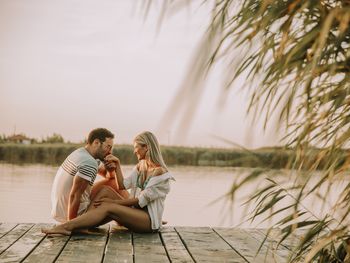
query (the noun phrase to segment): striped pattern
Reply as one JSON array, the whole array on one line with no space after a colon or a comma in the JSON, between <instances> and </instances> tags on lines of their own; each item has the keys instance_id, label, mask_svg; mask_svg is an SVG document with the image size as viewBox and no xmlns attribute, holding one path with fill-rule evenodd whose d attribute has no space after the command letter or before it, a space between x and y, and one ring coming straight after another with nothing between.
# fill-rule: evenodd
<instances>
[{"instance_id":1,"label":"striped pattern","mask_svg":"<svg viewBox=\"0 0 350 263\"><path fill-rule=\"evenodd\" d=\"M63 163L61 166L63 169L65 171L72 176L75 176L78 172L90 178L90 185L93 185L94 182L96 177L97 171L96 167L92 166L88 164L83 164L78 166L73 162L68 157Z\"/></svg>"},{"instance_id":2,"label":"striped pattern","mask_svg":"<svg viewBox=\"0 0 350 263\"><path fill-rule=\"evenodd\" d=\"M73 176L77 173L78 169L77 165L73 163L73 162L68 159L70 158L66 158L66 159L61 166L66 172L72 176Z\"/></svg>"},{"instance_id":3,"label":"striped pattern","mask_svg":"<svg viewBox=\"0 0 350 263\"><path fill-rule=\"evenodd\" d=\"M90 185L92 185L96 177L97 171L98 170L94 167L86 164L87 165L83 165L78 167L78 171L82 174L91 178L90 183Z\"/></svg>"}]
</instances>

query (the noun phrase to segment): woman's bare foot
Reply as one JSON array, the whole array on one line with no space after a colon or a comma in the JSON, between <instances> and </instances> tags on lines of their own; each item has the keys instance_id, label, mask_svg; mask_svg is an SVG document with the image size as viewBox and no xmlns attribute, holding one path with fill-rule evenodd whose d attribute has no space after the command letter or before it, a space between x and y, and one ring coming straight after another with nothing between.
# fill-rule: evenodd
<instances>
[{"instance_id":1,"label":"woman's bare foot","mask_svg":"<svg viewBox=\"0 0 350 263\"><path fill-rule=\"evenodd\" d=\"M49 234L47 235L56 234L67 235L71 235L71 231L67 230L63 225L58 225L54 227L49 229L45 229L43 228L41 229L42 233Z\"/></svg>"}]
</instances>

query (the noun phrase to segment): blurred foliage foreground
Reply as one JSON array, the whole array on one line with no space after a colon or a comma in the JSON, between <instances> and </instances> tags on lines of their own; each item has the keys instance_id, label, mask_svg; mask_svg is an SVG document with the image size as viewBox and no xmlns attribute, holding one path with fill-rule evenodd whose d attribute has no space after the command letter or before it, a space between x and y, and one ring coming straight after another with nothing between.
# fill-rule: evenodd
<instances>
[{"instance_id":1,"label":"blurred foliage foreground","mask_svg":"<svg viewBox=\"0 0 350 263\"><path fill-rule=\"evenodd\" d=\"M250 100L248 111L257 119L264 120L265 128L274 124L286 135L282 140L288 148L294 148L296 156L292 156L290 167L297 171L294 176L279 180L269 177L253 191L248 202L254 206L252 221L261 215L267 220L278 216L282 219L273 225L282 229L282 233L276 247L296 230L307 229L302 239L286 260L290 262L350 262L350 180L344 171L348 171L350 163L341 153L342 149L349 148L350 136L350 0L325 0L321 1L307 0L244 0L238 1L218 0L212 2L212 17L199 53L203 62L197 69L204 76L217 62L224 63L226 88L239 86L248 93ZM233 200L236 191L248 182L266 176L263 170L256 170L251 175L236 181L229 194ZM317 200L312 207L305 205L310 196ZM309 158L315 146L322 149L316 154L316 158ZM322 162L323 172L316 172ZM190 87L199 87L191 83ZM326 209L321 214L322 207Z\"/></svg>"},{"instance_id":2,"label":"blurred foliage foreground","mask_svg":"<svg viewBox=\"0 0 350 263\"><path fill-rule=\"evenodd\" d=\"M257 169L249 175L237 180L228 195L233 200L237 191L241 190L249 181L264 179L251 193L248 203L254 207L251 218L253 220L261 216L268 220L277 216L282 218L273 225L282 229L282 235L276 247L296 230L308 229L301 241L285 260L289 262L350 262L350 182L344 171L348 171L350 163L342 153L349 146L350 132L350 0L325 0L321 1L307 0L217 0L203 2L211 4L212 15L206 32L198 48L189 72L189 76L179 94L189 94L183 117L182 130L186 130L195 107L199 105L199 95L204 93L206 77L216 65L222 65L224 76L224 98L229 88L242 88L249 97L248 113L256 120L262 120L265 128L274 126L286 136L282 140L287 149L294 149L290 159L283 164L294 169L294 176L280 180L266 175L264 169ZM165 8L167 3L175 9L182 3L197 3L193 1L162 1ZM318 200L314 208L305 206L305 201L312 197ZM163 18L166 11L171 9L163 8L161 12ZM318 213L322 207L326 207L323 214ZM314 147L321 148L318 152L314 152ZM319 174L315 169L324 168ZM340 182L342 188L334 187Z\"/></svg>"}]
</instances>

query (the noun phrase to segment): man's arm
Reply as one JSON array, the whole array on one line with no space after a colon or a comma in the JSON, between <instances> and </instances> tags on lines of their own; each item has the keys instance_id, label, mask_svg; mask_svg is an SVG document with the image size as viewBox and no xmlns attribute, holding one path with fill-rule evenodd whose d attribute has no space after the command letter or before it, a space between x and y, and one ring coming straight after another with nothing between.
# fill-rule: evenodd
<instances>
[{"instance_id":1,"label":"man's arm","mask_svg":"<svg viewBox=\"0 0 350 263\"><path fill-rule=\"evenodd\" d=\"M69 197L68 207L68 211L67 215L69 220L73 219L73 218L77 217L78 210L80 205L80 200L83 193L87 187L89 183L90 182L78 176L75 176L74 181L73 179L73 184Z\"/></svg>"}]
</instances>

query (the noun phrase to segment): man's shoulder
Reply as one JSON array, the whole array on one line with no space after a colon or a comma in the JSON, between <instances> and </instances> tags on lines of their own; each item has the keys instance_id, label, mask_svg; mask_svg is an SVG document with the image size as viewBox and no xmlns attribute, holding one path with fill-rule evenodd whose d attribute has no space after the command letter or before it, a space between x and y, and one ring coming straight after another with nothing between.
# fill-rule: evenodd
<instances>
[{"instance_id":1,"label":"man's shoulder","mask_svg":"<svg viewBox=\"0 0 350 263\"><path fill-rule=\"evenodd\" d=\"M97 160L92 157L87 151L84 147L81 147L72 152L68 157L69 160L79 166L83 166L86 165L94 167L96 167L97 170L98 164Z\"/></svg>"},{"instance_id":2,"label":"man's shoulder","mask_svg":"<svg viewBox=\"0 0 350 263\"><path fill-rule=\"evenodd\" d=\"M71 153L69 157L72 157L77 158L83 161L93 161L97 163L96 159L94 159L91 155L84 147L81 147L75 150L75 151Z\"/></svg>"}]
</instances>

